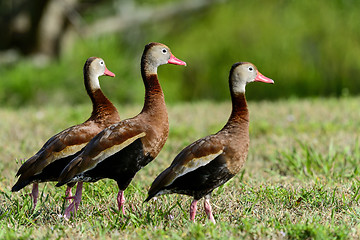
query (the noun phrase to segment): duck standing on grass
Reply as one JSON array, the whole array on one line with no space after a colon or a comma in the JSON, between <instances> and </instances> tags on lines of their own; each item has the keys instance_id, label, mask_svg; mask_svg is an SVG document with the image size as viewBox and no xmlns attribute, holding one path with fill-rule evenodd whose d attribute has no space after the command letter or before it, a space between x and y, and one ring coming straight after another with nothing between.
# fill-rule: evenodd
<instances>
[{"instance_id":1,"label":"duck standing on grass","mask_svg":"<svg viewBox=\"0 0 360 240\"><path fill-rule=\"evenodd\" d=\"M148 193L147 201L156 196L171 193L178 193L195 197L190 206L190 220L194 222L197 208L197 202L203 197L205 197L204 206L205 211L209 219L215 224L210 203L210 197L213 190L228 181L238 173L246 161L249 144L249 114L245 94L245 87L248 82L258 81L268 83L274 83L273 81L261 74L253 64L245 62L234 63L230 71L229 81L232 103L232 111L229 119L225 126L217 133L198 140L185 148L177 155L170 166L165 170L154 180Z\"/></svg>"},{"instance_id":2,"label":"duck standing on grass","mask_svg":"<svg viewBox=\"0 0 360 240\"><path fill-rule=\"evenodd\" d=\"M145 46L141 61L141 72L145 88L145 99L142 111L136 116L130 119L124 120L105 129L92 139L78 156L70 162L62 172L57 187L67 183L79 182L77 188L74 201L65 211L64 217L68 219L71 213L76 211L81 200L82 190L82 182L94 182L104 178L109 178L116 181L119 188L119 192L117 198L118 207L125 215L124 204L125 200L124 195L124 191L138 171L150 162L157 156L167 140L169 129L168 116L163 92L158 79L157 69L160 65L167 64L186 65L186 63L178 59L173 55L168 47L159 43L151 43Z\"/></svg>"},{"instance_id":3,"label":"duck standing on grass","mask_svg":"<svg viewBox=\"0 0 360 240\"><path fill-rule=\"evenodd\" d=\"M90 118L83 123L66 129L50 138L37 153L26 161L19 169L16 175L20 177L12 188L12 192L18 191L33 182L33 186L31 195L33 199L33 207L36 207L38 195L38 183L50 181L58 181L61 172L64 168L80 151L93 137L106 127L121 120L117 110L114 106L106 97L100 89L99 77L105 75L113 77L116 76L106 68L104 60L96 57L89 57L85 63L83 70L85 88L92 102L93 108ZM69 184L65 194L71 199L71 187L75 184Z\"/></svg>"}]
</instances>

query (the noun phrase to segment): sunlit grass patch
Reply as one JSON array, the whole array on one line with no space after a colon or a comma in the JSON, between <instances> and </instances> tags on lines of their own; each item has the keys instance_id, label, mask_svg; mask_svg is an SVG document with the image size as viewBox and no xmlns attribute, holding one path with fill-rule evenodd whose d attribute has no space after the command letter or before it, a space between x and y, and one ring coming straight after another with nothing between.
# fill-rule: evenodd
<instances>
[{"instance_id":1,"label":"sunlit grass patch","mask_svg":"<svg viewBox=\"0 0 360 240\"><path fill-rule=\"evenodd\" d=\"M38 206L34 209L29 194L31 187L27 187L18 193L11 193L10 190L16 179L15 174L22 161L33 155L50 136L67 127L85 120L89 114L90 105L29 108L16 109L6 108L0 109L2 120L0 124L0 151L2 158L0 162L0 239L56 238L125 239L270 239L357 239L360 235L360 182L358 166L360 148L357 122L360 118L358 108L359 98L313 99L268 102L249 102L250 116L250 149L248 159L241 172L226 184L214 190L211 201L217 225L212 225L207 219L200 200L195 225L189 222L189 208L192 198L175 194L161 196L147 203L143 203L151 183L158 174L168 166L179 151L194 140L219 131L228 118L231 106L229 102L220 103L204 102L169 105L170 132L168 140L159 156L137 174L125 193L125 217L118 209L116 201L118 190L116 182L107 180L84 184L83 198L77 213L67 222L61 215L69 203L64 199L65 187L56 188L54 183L41 184ZM125 118L140 112L141 106L126 106L119 106L119 113Z\"/></svg>"},{"instance_id":2,"label":"sunlit grass patch","mask_svg":"<svg viewBox=\"0 0 360 240\"><path fill-rule=\"evenodd\" d=\"M327 151L324 153L318 150L310 144L302 142L300 142L291 148L283 151L278 151L272 160L274 162L273 169L283 176L290 175L301 178L311 178L315 179L319 177L331 180L348 179L352 179L359 176L359 168L358 168L360 156L360 145L358 140L353 145L345 148L334 146L330 141Z\"/></svg>"}]
</instances>

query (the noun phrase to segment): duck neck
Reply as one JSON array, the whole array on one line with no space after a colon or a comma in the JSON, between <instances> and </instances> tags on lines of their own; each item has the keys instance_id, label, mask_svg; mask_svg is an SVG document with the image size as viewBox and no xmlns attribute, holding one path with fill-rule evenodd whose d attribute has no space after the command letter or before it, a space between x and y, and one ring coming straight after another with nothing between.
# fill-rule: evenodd
<instances>
[{"instance_id":1,"label":"duck neck","mask_svg":"<svg viewBox=\"0 0 360 240\"><path fill-rule=\"evenodd\" d=\"M106 96L102 92L98 83L98 78L93 76L89 76L88 74L84 74L85 87L88 94L92 102L93 108L92 113L89 119L90 120L102 120L106 118L106 117L110 115L114 115L118 117L118 113L116 108L115 107ZM98 84L93 84L96 83Z\"/></svg>"},{"instance_id":2,"label":"duck neck","mask_svg":"<svg viewBox=\"0 0 360 240\"><path fill-rule=\"evenodd\" d=\"M231 95L232 103L232 111L228 121L226 125L225 124L225 128L237 128L240 126L244 125L248 126L249 120L249 114L246 101L245 92L237 93L233 93L232 91Z\"/></svg>"},{"instance_id":3,"label":"duck neck","mask_svg":"<svg viewBox=\"0 0 360 240\"><path fill-rule=\"evenodd\" d=\"M141 71L144 84L145 88L145 96L144 105L141 113L151 114L150 115L158 117L165 117L167 120L167 112L163 92L157 76L157 68L152 67L148 66L147 62L143 58L142 64Z\"/></svg>"}]
</instances>

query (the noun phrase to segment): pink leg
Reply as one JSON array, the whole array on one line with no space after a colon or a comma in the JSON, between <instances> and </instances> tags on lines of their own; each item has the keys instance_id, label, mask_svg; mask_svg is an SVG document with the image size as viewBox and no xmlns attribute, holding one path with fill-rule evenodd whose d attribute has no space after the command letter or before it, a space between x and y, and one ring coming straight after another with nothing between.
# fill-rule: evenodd
<instances>
[{"instance_id":1,"label":"pink leg","mask_svg":"<svg viewBox=\"0 0 360 240\"><path fill-rule=\"evenodd\" d=\"M118 197L117 195L117 200L119 211L122 210L123 215L125 215L124 204L125 203L124 192L123 190L119 190Z\"/></svg>"},{"instance_id":2,"label":"pink leg","mask_svg":"<svg viewBox=\"0 0 360 240\"><path fill-rule=\"evenodd\" d=\"M204 208L207 215L210 221L214 224L216 224L216 222L212 213L212 209L210 204L210 200L209 198L205 198L204 203Z\"/></svg>"},{"instance_id":3,"label":"pink leg","mask_svg":"<svg viewBox=\"0 0 360 240\"><path fill-rule=\"evenodd\" d=\"M33 183L33 186L31 194L30 194L33 199L33 207L35 210L35 208L37 204L38 194L39 196L38 189L38 183Z\"/></svg>"},{"instance_id":4,"label":"pink leg","mask_svg":"<svg viewBox=\"0 0 360 240\"><path fill-rule=\"evenodd\" d=\"M197 202L199 201L194 199L191 204L190 207L190 220L195 223L195 217L197 209Z\"/></svg>"},{"instance_id":5,"label":"pink leg","mask_svg":"<svg viewBox=\"0 0 360 240\"><path fill-rule=\"evenodd\" d=\"M77 210L81 201L82 193L83 182L78 182L75 195L72 197L68 197L67 199L71 199L73 198L73 202L68 206L64 213L64 217L65 219L69 219L71 215L71 213L75 213Z\"/></svg>"},{"instance_id":6,"label":"pink leg","mask_svg":"<svg viewBox=\"0 0 360 240\"><path fill-rule=\"evenodd\" d=\"M69 198L69 201L72 197L72 192L71 191L72 187L67 186L67 188L65 194L68 200Z\"/></svg>"}]
</instances>

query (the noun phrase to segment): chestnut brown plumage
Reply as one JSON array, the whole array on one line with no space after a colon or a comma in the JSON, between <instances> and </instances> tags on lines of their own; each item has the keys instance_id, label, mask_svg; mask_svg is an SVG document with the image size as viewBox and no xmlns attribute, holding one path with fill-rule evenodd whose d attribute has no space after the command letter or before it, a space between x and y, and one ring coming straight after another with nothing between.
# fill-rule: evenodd
<instances>
[{"instance_id":1,"label":"chestnut brown plumage","mask_svg":"<svg viewBox=\"0 0 360 240\"><path fill-rule=\"evenodd\" d=\"M259 81L270 83L274 82L260 73L253 64L245 62L240 62L233 65L230 71L229 81L232 103L232 111L229 119L225 126L217 133L198 140L185 148L177 155L169 167L165 170L154 180L148 193L147 201L156 196L169 193L178 193L195 197L190 207L190 217L191 221L195 221L197 202L203 197L205 197L204 205L205 211L211 221L215 223L210 204L210 196L213 190L228 181L239 172L246 160L249 146L249 114L245 94L245 87L248 82Z\"/></svg>"},{"instance_id":2,"label":"chestnut brown plumage","mask_svg":"<svg viewBox=\"0 0 360 240\"><path fill-rule=\"evenodd\" d=\"M85 88L92 102L93 108L90 118L83 123L66 129L50 138L37 153L26 161L19 169L16 176L20 176L16 184L12 187L12 191L18 191L29 184L33 183L32 198L33 196L34 207L36 206L38 194L38 182L57 181L63 168L68 164L93 137L106 127L121 120L117 110L114 106L103 93L100 88L98 77L104 75L114 77L115 75L106 68L104 60L96 57L89 57L85 63L83 70ZM65 194L72 196L70 190L73 185L69 184Z\"/></svg>"},{"instance_id":3,"label":"chestnut brown plumage","mask_svg":"<svg viewBox=\"0 0 360 240\"><path fill-rule=\"evenodd\" d=\"M94 182L104 178L109 178L114 180L118 183L119 190L117 201L119 209L125 214L123 206L125 201L123 193L137 172L155 158L158 154L167 140L169 128L167 111L162 90L157 75L157 70L158 66L169 63L180 65L184 65L186 63L174 57L167 46L159 43L151 43L145 46L141 62L141 71L145 89L145 101L142 111L136 116L130 119L124 120L105 129L92 139L78 156L69 163L60 176L58 186L68 183L75 182ZM76 199L65 211L64 217L69 219L71 212L75 211L81 200L81 191L80 187L75 195Z\"/></svg>"}]
</instances>

